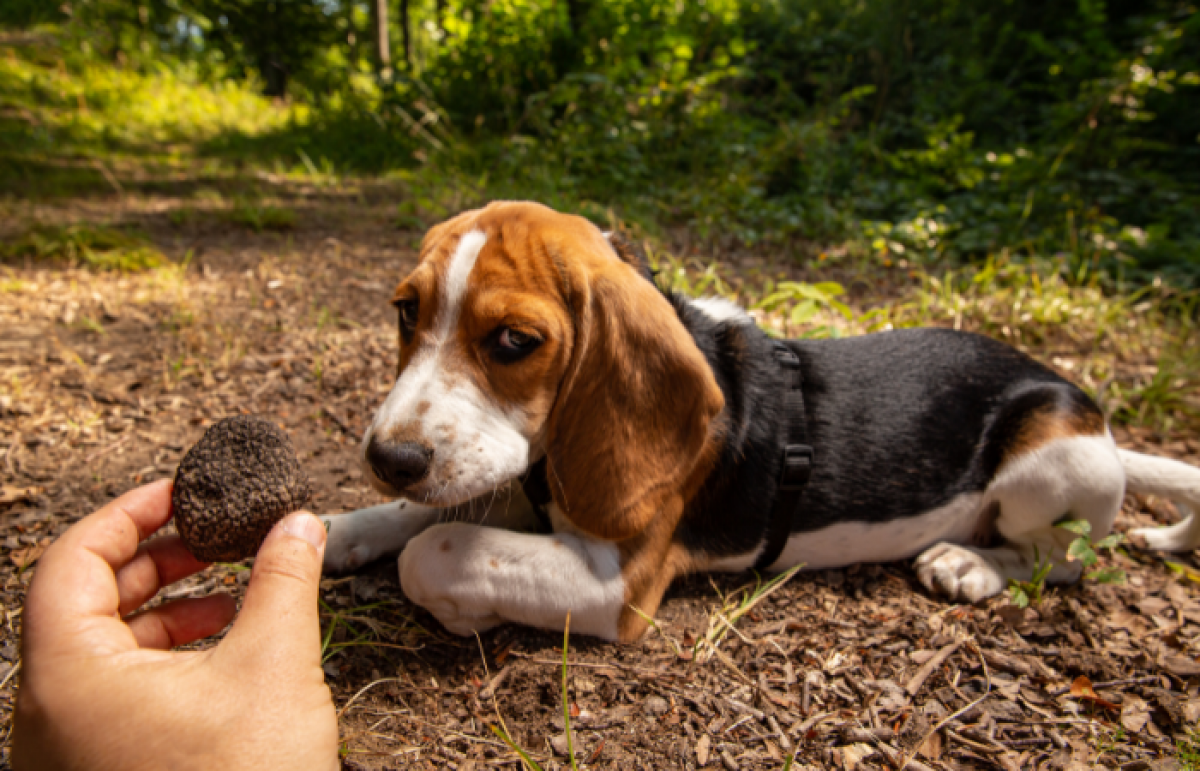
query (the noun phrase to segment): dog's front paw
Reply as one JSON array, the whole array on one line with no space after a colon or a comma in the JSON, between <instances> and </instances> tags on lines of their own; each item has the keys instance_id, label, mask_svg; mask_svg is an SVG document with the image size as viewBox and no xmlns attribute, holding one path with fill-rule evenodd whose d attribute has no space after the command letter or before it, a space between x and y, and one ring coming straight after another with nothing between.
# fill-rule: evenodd
<instances>
[{"instance_id":1,"label":"dog's front paw","mask_svg":"<svg viewBox=\"0 0 1200 771\"><path fill-rule=\"evenodd\" d=\"M398 568L402 590L412 602L426 609L451 633L466 636L493 628L503 622L503 618L493 612L489 602L493 588L472 568L479 555L470 548L479 528L461 523L452 523L434 526L412 539L398 557Z\"/></svg>"},{"instance_id":2,"label":"dog's front paw","mask_svg":"<svg viewBox=\"0 0 1200 771\"><path fill-rule=\"evenodd\" d=\"M986 556L968 548L948 543L940 543L927 550L917 559L916 564L919 579L930 591L943 593L954 601L977 602L1000 593L1005 587L1005 580L998 568Z\"/></svg>"},{"instance_id":3,"label":"dog's front paw","mask_svg":"<svg viewBox=\"0 0 1200 771\"><path fill-rule=\"evenodd\" d=\"M321 521L325 523L328 534L324 557L323 571L328 574L342 574L351 572L370 562L380 555L374 554L370 543L361 529L356 527L347 515L339 516L320 516Z\"/></svg>"}]
</instances>

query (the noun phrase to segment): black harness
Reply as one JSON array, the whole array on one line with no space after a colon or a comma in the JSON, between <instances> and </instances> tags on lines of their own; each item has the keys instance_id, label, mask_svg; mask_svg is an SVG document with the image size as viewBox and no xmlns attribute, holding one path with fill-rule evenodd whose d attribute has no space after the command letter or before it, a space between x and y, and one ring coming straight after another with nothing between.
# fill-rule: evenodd
<instances>
[{"instance_id":1,"label":"black harness","mask_svg":"<svg viewBox=\"0 0 1200 771\"><path fill-rule=\"evenodd\" d=\"M808 444L802 388L802 376L799 357L782 342L773 341L773 354L783 372L785 389L783 397L786 426L780 469L775 498L767 528L765 547L754 564L756 570L765 570L779 558L787 542L793 518L810 477L814 458L813 448Z\"/></svg>"},{"instance_id":2,"label":"black harness","mask_svg":"<svg viewBox=\"0 0 1200 771\"><path fill-rule=\"evenodd\" d=\"M765 570L779 558L787 542L793 518L810 477L814 458L813 448L808 444L802 388L802 377L799 357L782 342L773 341L773 354L784 375L784 392L783 396L786 427L779 475L774 503L767 525L765 545L754 565L755 570ZM553 501L546 472L547 460L543 458L531 467L521 480L524 492L546 530L552 527L546 507Z\"/></svg>"}]
</instances>

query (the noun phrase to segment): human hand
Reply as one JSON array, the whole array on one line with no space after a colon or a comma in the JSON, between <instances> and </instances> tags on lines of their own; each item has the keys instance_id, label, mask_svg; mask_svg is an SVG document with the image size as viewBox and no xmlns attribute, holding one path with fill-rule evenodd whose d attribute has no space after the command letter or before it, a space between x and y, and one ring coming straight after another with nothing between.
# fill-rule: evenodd
<instances>
[{"instance_id":1,"label":"human hand","mask_svg":"<svg viewBox=\"0 0 1200 771\"><path fill-rule=\"evenodd\" d=\"M205 567L188 553L176 535L141 543L170 517L170 481L163 481L131 491L70 528L42 555L24 607L22 649L23 674L15 712L12 763L16 771L79 769L306 769L338 769L338 727L333 703L321 669L317 594L326 535L321 523L309 513L294 513L275 526L258 553L239 618L220 644L206 651L170 651L174 647L220 632L236 614L235 599L225 594L176 601L135 614L158 590Z\"/></svg>"}]
</instances>

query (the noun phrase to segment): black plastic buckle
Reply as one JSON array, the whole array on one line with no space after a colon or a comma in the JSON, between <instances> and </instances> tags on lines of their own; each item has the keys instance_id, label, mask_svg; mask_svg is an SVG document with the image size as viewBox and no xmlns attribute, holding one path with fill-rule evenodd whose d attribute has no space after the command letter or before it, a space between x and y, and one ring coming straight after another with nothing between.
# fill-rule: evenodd
<instances>
[{"instance_id":1,"label":"black plastic buckle","mask_svg":"<svg viewBox=\"0 0 1200 771\"><path fill-rule=\"evenodd\" d=\"M802 489L808 482L813 464L814 454L812 446L794 444L790 444L785 447L782 470L778 487L784 491L794 491Z\"/></svg>"}]
</instances>

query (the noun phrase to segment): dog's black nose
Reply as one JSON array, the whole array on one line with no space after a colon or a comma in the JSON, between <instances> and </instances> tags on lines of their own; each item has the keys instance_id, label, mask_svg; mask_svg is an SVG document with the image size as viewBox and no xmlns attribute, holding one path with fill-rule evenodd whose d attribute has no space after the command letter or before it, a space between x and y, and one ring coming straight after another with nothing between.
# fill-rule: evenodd
<instances>
[{"instance_id":1,"label":"dog's black nose","mask_svg":"<svg viewBox=\"0 0 1200 771\"><path fill-rule=\"evenodd\" d=\"M415 442L394 443L371 438L366 451L366 459L377 476L397 491L401 491L421 479L428 473L434 450Z\"/></svg>"}]
</instances>

